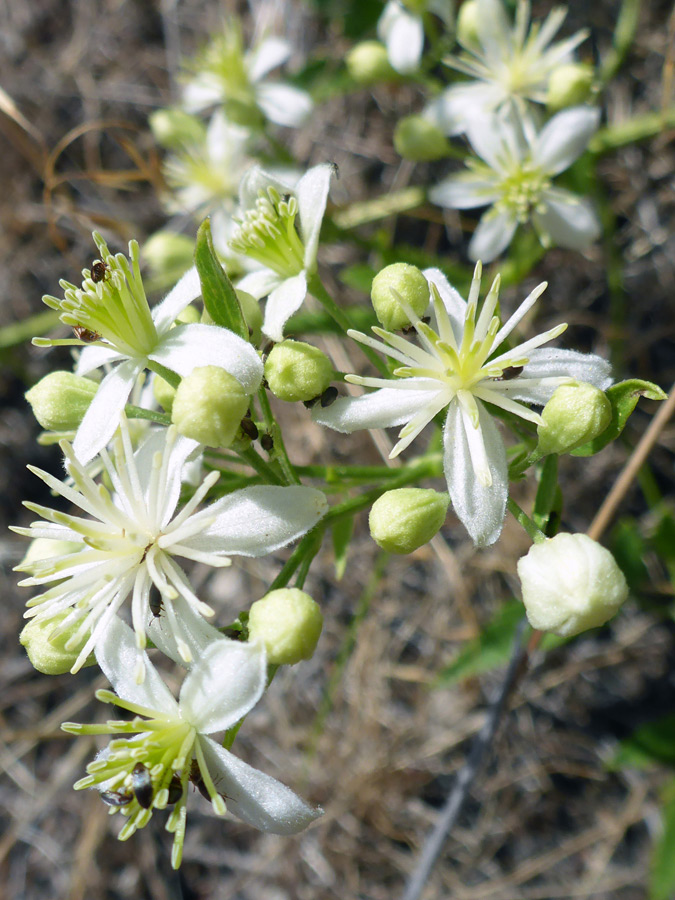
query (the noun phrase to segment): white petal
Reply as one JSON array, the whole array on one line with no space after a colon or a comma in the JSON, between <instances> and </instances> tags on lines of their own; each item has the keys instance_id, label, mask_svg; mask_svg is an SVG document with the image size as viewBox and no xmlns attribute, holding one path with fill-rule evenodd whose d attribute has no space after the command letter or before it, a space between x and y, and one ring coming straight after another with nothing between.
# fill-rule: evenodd
<instances>
[{"instance_id":1,"label":"white petal","mask_svg":"<svg viewBox=\"0 0 675 900\"><path fill-rule=\"evenodd\" d=\"M259 84L256 93L257 104L270 122L287 127L298 127L306 121L313 108L313 103L309 94L305 91L290 85L281 83Z\"/></svg>"},{"instance_id":2,"label":"white petal","mask_svg":"<svg viewBox=\"0 0 675 900\"><path fill-rule=\"evenodd\" d=\"M296 192L299 210L300 230L305 249L304 266L307 271L312 272L315 266L320 229L325 210L331 177L333 173L333 166L328 163L311 168L297 183Z\"/></svg>"},{"instance_id":3,"label":"white petal","mask_svg":"<svg viewBox=\"0 0 675 900\"><path fill-rule=\"evenodd\" d=\"M80 354L77 364L75 368L75 373L79 375L85 375L102 366L127 358L115 350L102 346L93 346L85 347Z\"/></svg>"},{"instance_id":4,"label":"white petal","mask_svg":"<svg viewBox=\"0 0 675 900\"><path fill-rule=\"evenodd\" d=\"M220 81L214 74L206 73L201 73L184 87L182 94L182 105L187 112L198 112L222 102L222 87Z\"/></svg>"},{"instance_id":5,"label":"white petal","mask_svg":"<svg viewBox=\"0 0 675 900\"><path fill-rule=\"evenodd\" d=\"M144 366L135 359L129 359L117 366L104 377L79 427L73 442L73 450L79 462L86 464L103 449L113 436L119 424L121 414L138 375Z\"/></svg>"},{"instance_id":6,"label":"white petal","mask_svg":"<svg viewBox=\"0 0 675 900\"><path fill-rule=\"evenodd\" d=\"M282 278L275 272L267 268L251 272L243 277L237 284L237 289L245 291L257 299L260 299L268 295L282 283Z\"/></svg>"},{"instance_id":7,"label":"white petal","mask_svg":"<svg viewBox=\"0 0 675 900\"><path fill-rule=\"evenodd\" d=\"M284 64L291 57L291 46L289 42L281 38L273 36L265 39L247 55L246 66L250 80L256 82L263 78L268 72Z\"/></svg>"},{"instance_id":8,"label":"white petal","mask_svg":"<svg viewBox=\"0 0 675 900\"><path fill-rule=\"evenodd\" d=\"M175 372L182 376L188 375L197 367L212 365L220 366L237 379L249 393L254 393L260 385L263 373L263 365L253 346L228 330L214 325L196 324L186 324L172 329L164 335L150 357Z\"/></svg>"},{"instance_id":9,"label":"white petal","mask_svg":"<svg viewBox=\"0 0 675 900\"><path fill-rule=\"evenodd\" d=\"M321 491L306 486L254 486L236 491L218 500L200 513L195 514L194 519L201 515L210 519L215 515L217 519L195 537L185 540L184 544L195 549L224 555L235 554L257 557L273 552L302 536L322 518L328 508L325 496Z\"/></svg>"},{"instance_id":10,"label":"white petal","mask_svg":"<svg viewBox=\"0 0 675 900\"><path fill-rule=\"evenodd\" d=\"M476 26L480 42L488 57L498 59L504 55L505 50L512 45L511 32L512 27L507 15L504 4L499 0L478 0L476 20Z\"/></svg>"},{"instance_id":11,"label":"white petal","mask_svg":"<svg viewBox=\"0 0 675 900\"><path fill-rule=\"evenodd\" d=\"M177 638L181 639L189 650L193 661L198 661L206 647L216 640L225 639L219 631L196 612L193 607L180 595L177 599L163 601L165 609L159 616L152 616L145 630L148 637L162 653L181 666L186 667L186 663L178 648ZM180 629L177 634L168 622L169 614L166 608L170 604L173 608L176 618L180 625Z\"/></svg>"},{"instance_id":12,"label":"white petal","mask_svg":"<svg viewBox=\"0 0 675 900\"><path fill-rule=\"evenodd\" d=\"M209 738L201 738L201 746L217 790L225 795L227 807L233 814L254 827L266 832L285 835L295 834L307 827L312 821L322 814L322 810L310 807L290 789L275 779L246 764Z\"/></svg>"},{"instance_id":13,"label":"white petal","mask_svg":"<svg viewBox=\"0 0 675 900\"><path fill-rule=\"evenodd\" d=\"M473 149L495 172L507 175L505 168L513 168L507 163L521 159L525 151L520 140L520 136L511 120L495 114L481 114L477 112L469 121L466 129L467 137Z\"/></svg>"},{"instance_id":14,"label":"white petal","mask_svg":"<svg viewBox=\"0 0 675 900\"><path fill-rule=\"evenodd\" d=\"M221 637L206 647L187 675L181 687L179 702L182 717L195 726L199 732L209 734L229 728L250 711L262 696L266 683L267 672L264 645L244 643Z\"/></svg>"},{"instance_id":15,"label":"white petal","mask_svg":"<svg viewBox=\"0 0 675 900\"><path fill-rule=\"evenodd\" d=\"M158 332L162 334L172 325L178 315L194 300L201 296L201 286L196 267L192 266L179 280L167 295L152 311L152 317Z\"/></svg>"},{"instance_id":16,"label":"white petal","mask_svg":"<svg viewBox=\"0 0 675 900\"><path fill-rule=\"evenodd\" d=\"M545 207L544 212L536 211L532 217L535 228L549 237L558 246L581 251L585 249L601 235L600 222L591 205L586 199L564 191L556 190L555 194L547 192L544 197Z\"/></svg>"},{"instance_id":17,"label":"white petal","mask_svg":"<svg viewBox=\"0 0 675 900\"><path fill-rule=\"evenodd\" d=\"M378 23L378 33L387 47L389 61L393 68L402 74L415 71L419 67L424 41L424 31L421 17L410 13L399 3L389 2L386 7Z\"/></svg>"},{"instance_id":18,"label":"white petal","mask_svg":"<svg viewBox=\"0 0 675 900\"><path fill-rule=\"evenodd\" d=\"M312 409L312 417L316 422L343 433L349 433L366 428L386 428L407 423L421 408L427 404L433 395L431 391L383 388L359 397L342 397L326 408L321 408L319 404Z\"/></svg>"},{"instance_id":19,"label":"white petal","mask_svg":"<svg viewBox=\"0 0 675 900\"><path fill-rule=\"evenodd\" d=\"M508 493L508 470L505 449L495 423L480 401L477 401L480 427L492 478L492 485L486 488L477 479L473 468L459 403L451 403L444 429L444 469L454 510L477 546L487 546L495 542L501 533Z\"/></svg>"},{"instance_id":20,"label":"white petal","mask_svg":"<svg viewBox=\"0 0 675 900\"><path fill-rule=\"evenodd\" d=\"M299 309L307 295L307 279L306 274L303 270L298 275L288 278L270 293L266 303L263 333L272 340L278 342L283 340L283 328L290 316Z\"/></svg>"},{"instance_id":21,"label":"white petal","mask_svg":"<svg viewBox=\"0 0 675 900\"><path fill-rule=\"evenodd\" d=\"M475 115L488 113L495 109L504 99L504 90L498 85L479 83L461 84L447 89L425 107L423 116L436 124L445 135L452 136L464 132Z\"/></svg>"},{"instance_id":22,"label":"white petal","mask_svg":"<svg viewBox=\"0 0 675 900\"><path fill-rule=\"evenodd\" d=\"M164 427L152 430L135 453L134 458L144 492L146 508L150 508L150 503L157 504L157 519L163 527L168 523L178 503L181 487L183 470L189 457L198 452L201 446L198 442L180 435L167 447L167 432ZM161 497L151 497L150 491L152 487L151 476L155 456L158 452L161 455L166 474Z\"/></svg>"},{"instance_id":23,"label":"white petal","mask_svg":"<svg viewBox=\"0 0 675 900\"><path fill-rule=\"evenodd\" d=\"M145 653L139 654L134 633L131 629L115 615L110 622L103 637L96 649L96 657L99 665L116 692L121 698L163 713L174 716L178 714L178 704ZM140 685L136 681L136 668L139 655L143 658L145 665L145 679Z\"/></svg>"},{"instance_id":24,"label":"white petal","mask_svg":"<svg viewBox=\"0 0 675 900\"><path fill-rule=\"evenodd\" d=\"M431 202L440 206L459 209L468 209L492 204L499 198L500 192L493 181L468 173L463 173L445 179L429 191L429 198Z\"/></svg>"},{"instance_id":25,"label":"white petal","mask_svg":"<svg viewBox=\"0 0 675 900\"><path fill-rule=\"evenodd\" d=\"M435 284L451 321L453 331L457 340L461 342L461 336L463 332L467 306L466 302L455 288L451 285L442 271L436 268L429 268L422 271L428 282Z\"/></svg>"},{"instance_id":26,"label":"white petal","mask_svg":"<svg viewBox=\"0 0 675 900\"><path fill-rule=\"evenodd\" d=\"M281 195L293 190L294 186L277 178L268 171L264 170L259 166L252 166L244 175L240 184L240 201L241 205L244 210L254 207L260 191L265 190L270 186L274 187Z\"/></svg>"},{"instance_id":27,"label":"white petal","mask_svg":"<svg viewBox=\"0 0 675 900\"><path fill-rule=\"evenodd\" d=\"M249 130L228 120L222 110L217 110L212 117L207 130L206 143L209 158L214 164L227 167L234 183L233 189L237 187L238 179L235 180L234 171L246 163L243 158L248 144L251 138L251 134Z\"/></svg>"},{"instance_id":28,"label":"white petal","mask_svg":"<svg viewBox=\"0 0 675 900\"><path fill-rule=\"evenodd\" d=\"M469 258L475 261L481 260L485 263L491 262L510 244L517 227L517 221L514 214L507 210L501 211L494 215L492 208L482 216L469 245L468 252Z\"/></svg>"},{"instance_id":29,"label":"white petal","mask_svg":"<svg viewBox=\"0 0 675 900\"><path fill-rule=\"evenodd\" d=\"M566 376L576 380L590 383L602 390L606 390L613 382L610 362L594 354L587 354L577 351L554 348L543 348L533 350L528 353L529 362L524 368L521 378L530 378ZM517 385L516 378L513 383Z\"/></svg>"},{"instance_id":30,"label":"white petal","mask_svg":"<svg viewBox=\"0 0 675 900\"><path fill-rule=\"evenodd\" d=\"M549 174L557 174L565 170L583 153L599 124L600 110L589 106L579 106L559 112L544 127L538 137L533 152L533 159Z\"/></svg>"}]
</instances>

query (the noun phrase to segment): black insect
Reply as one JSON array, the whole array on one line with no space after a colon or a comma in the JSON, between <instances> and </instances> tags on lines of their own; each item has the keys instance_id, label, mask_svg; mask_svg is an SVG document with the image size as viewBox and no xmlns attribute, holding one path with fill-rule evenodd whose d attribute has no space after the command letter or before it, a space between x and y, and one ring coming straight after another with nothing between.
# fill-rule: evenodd
<instances>
[{"instance_id":1,"label":"black insect","mask_svg":"<svg viewBox=\"0 0 675 900\"><path fill-rule=\"evenodd\" d=\"M411 333L415 330L415 326L411 323L402 328L402 332L407 335ZM425 316L418 320L425 324L430 324L430 316Z\"/></svg>"},{"instance_id":2,"label":"black insect","mask_svg":"<svg viewBox=\"0 0 675 900\"><path fill-rule=\"evenodd\" d=\"M102 791L100 794L102 800L109 806L116 808L121 808L128 805L133 799L133 793L126 791Z\"/></svg>"},{"instance_id":3,"label":"black insect","mask_svg":"<svg viewBox=\"0 0 675 900\"><path fill-rule=\"evenodd\" d=\"M96 260L91 265L91 279L95 284L105 280L109 280L110 274L108 264L100 260Z\"/></svg>"},{"instance_id":4,"label":"black insect","mask_svg":"<svg viewBox=\"0 0 675 900\"><path fill-rule=\"evenodd\" d=\"M79 340L89 343L99 340L102 335L83 326L77 325L72 327L75 335Z\"/></svg>"},{"instance_id":5,"label":"black insect","mask_svg":"<svg viewBox=\"0 0 675 900\"><path fill-rule=\"evenodd\" d=\"M263 449L268 452L272 450L274 446L274 442L272 436L266 433L261 436L260 440L260 444Z\"/></svg>"},{"instance_id":6,"label":"black insect","mask_svg":"<svg viewBox=\"0 0 675 900\"><path fill-rule=\"evenodd\" d=\"M153 585L150 590L148 601L150 611L153 617L158 618L160 617L163 611L163 604L162 597L158 589Z\"/></svg>"},{"instance_id":7,"label":"black insect","mask_svg":"<svg viewBox=\"0 0 675 900\"><path fill-rule=\"evenodd\" d=\"M524 366L511 366L504 369L501 376L496 377L494 380L500 381L504 381L511 380L519 376L523 372Z\"/></svg>"},{"instance_id":8,"label":"black insect","mask_svg":"<svg viewBox=\"0 0 675 900\"><path fill-rule=\"evenodd\" d=\"M255 441L258 437L258 428L250 417L244 417L241 421L240 426L243 433L253 441Z\"/></svg>"},{"instance_id":9,"label":"black insect","mask_svg":"<svg viewBox=\"0 0 675 900\"><path fill-rule=\"evenodd\" d=\"M183 794L183 790L180 776L178 774L174 774L171 779L168 786L168 796L167 805L173 805L179 801Z\"/></svg>"},{"instance_id":10,"label":"black insect","mask_svg":"<svg viewBox=\"0 0 675 900\"><path fill-rule=\"evenodd\" d=\"M132 771L132 786L135 799L142 808L149 809L152 803L154 793L149 770L143 763L138 763Z\"/></svg>"},{"instance_id":11,"label":"black insect","mask_svg":"<svg viewBox=\"0 0 675 900\"><path fill-rule=\"evenodd\" d=\"M338 389L334 386L329 386L322 394L320 398L320 404L322 408L328 407L337 399L338 395Z\"/></svg>"}]
</instances>

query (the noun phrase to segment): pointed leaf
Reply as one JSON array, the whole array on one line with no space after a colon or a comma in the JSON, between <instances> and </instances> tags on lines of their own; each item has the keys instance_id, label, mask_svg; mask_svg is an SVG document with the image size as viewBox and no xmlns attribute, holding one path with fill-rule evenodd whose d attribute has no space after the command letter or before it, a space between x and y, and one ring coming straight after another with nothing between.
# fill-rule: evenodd
<instances>
[{"instance_id":1,"label":"pointed leaf","mask_svg":"<svg viewBox=\"0 0 675 900\"><path fill-rule=\"evenodd\" d=\"M337 582L341 580L345 572L347 561L347 555L354 526L354 517L349 517L336 521L332 527L332 539L335 558L335 574Z\"/></svg>"},{"instance_id":2,"label":"pointed leaf","mask_svg":"<svg viewBox=\"0 0 675 900\"><path fill-rule=\"evenodd\" d=\"M203 302L214 323L233 332L248 341L249 332L235 291L214 250L211 234L210 222L207 218L198 230L195 254L195 261L201 285Z\"/></svg>"},{"instance_id":3,"label":"pointed leaf","mask_svg":"<svg viewBox=\"0 0 675 900\"><path fill-rule=\"evenodd\" d=\"M607 389L606 394L612 406L612 420L607 428L597 437L592 441L572 451L572 455L585 457L596 454L621 434L639 399L643 396L651 400L666 400L666 395L661 388L650 382L637 379L631 379L614 385Z\"/></svg>"}]
</instances>

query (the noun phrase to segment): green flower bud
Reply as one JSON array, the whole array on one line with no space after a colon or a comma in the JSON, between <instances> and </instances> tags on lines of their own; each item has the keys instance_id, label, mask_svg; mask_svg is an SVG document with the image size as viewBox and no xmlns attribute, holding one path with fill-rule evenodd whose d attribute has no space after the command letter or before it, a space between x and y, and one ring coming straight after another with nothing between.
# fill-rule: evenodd
<instances>
[{"instance_id":1,"label":"green flower bud","mask_svg":"<svg viewBox=\"0 0 675 900\"><path fill-rule=\"evenodd\" d=\"M78 428L98 388L98 384L90 379L65 371L54 371L44 377L32 388L25 395L40 426L49 431L73 431Z\"/></svg>"},{"instance_id":2,"label":"green flower bud","mask_svg":"<svg viewBox=\"0 0 675 900\"><path fill-rule=\"evenodd\" d=\"M236 290L237 297L247 326L249 330L251 342L255 345L259 345L262 335L262 331L263 317L259 301L254 298L251 294L241 290Z\"/></svg>"},{"instance_id":3,"label":"green flower bud","mask_svg":"<svg viewBox=\"0 0 675 900\"><path fill-rule=\"evenodd\" d=\"M479 31L478 32L479 13L477 0L465 0L460 7L457 16L457 38L460 44L468 48L480 46Z\"/></svg>"},{"instance_id":4,"label":"green flower bud","mask_svg":"<svg viewBox=\"0 0 675 900\"><path fill-rule=\"evenodd\" d=\"M194 239L168 231L158 231L143 244L142 251L142 256L148 265L158 286L162 287L172 285L192 266L194 253Z\"/></svg>"},{"instance_id":5,"label":"green flower bud","mask_svg":"<svg viewBox=\"0 0 675 900\"><path fill-rule=\"evenodd\" d=\"M60 612L48 620L31 619L20 632L20 639L34 668L45 674L56 675L68 672L74 664L80 651L91 634L87 632L75 646L66 650L66 645L76 630L79 623L75 623L62 633L54 633L70 612L69 610ZM83 666L96 665L95 656L90 654Z\"/></svg>"},{"instance_id":6,"label":"green flower bud","mask_svg":"<svg viewBox=\"0 0 675 900\"><path fill-rule=\"evenodd\" d=\"M318 348L303 342L286 340L274 346L265 363L265 377L273 394L283 401L309 401L321 395L329 385L334 375L334 369L327 355Z\"/></svg>"},{"instance_id":7,"label":"green flower bud","mask_svg":"<svg viewBox=\"0 0 675 900\"><path fill-rule=\"evenodd\" d=\"M538 426L538 449L545 455L553 453L559 454L571 451L593 439L603 432L611 422L612 414L611 403L602 391L590 384L583 382L573 382L558 387L542 411L543 425Z\"/></svg>"},{"instance_id":8,"label":"green flower bud","mask_svg":"<svg viewBox=\"0 0 675 900\"><path fill-rule=\"evenodd\" d=\"M386 47L378 41L370 40L356 44L348 53L346 57L346 63L349 73L359 84L368 85L381 81L393 79L397 75L389 62Z\"/></svg>"},{"instance_id":9,"label":"green flower bud","mask_svg":"<svg viewBox=\"0 0 675 900\"><path fill-rule=\"evenodd\" d=\"M254 603L249 611L248 628L250 641L261 641L266 645L268 663L278 665L292 665L302 660L310 659L314 652L322 630L323 618L319 605L306 593L296 588L286 588L273 591Z\"/></svg>"},{"instance_id":10,"label":"green flower bud","mask_svg":"<svg viewBox=\"0 0 675 900\"><path fill-rule=\"evenodd\" d=\"M187 305L176 318L174 325L187 324L195 324L200 322L201 318L200 311L195 307L191 305Z\"/></svg>"},{"instance_id":11,"label":"green flower bud","mask_svg":"<svg viewBox=\"0 0 675 900\"><path fill-rule=\"evenodd\" d=\"M526 556L518 560L517 569L521 581L523 601L528 619L532 627L567 637L603 624L611 618L628 596L628 588L625 578L610 552L586 535L561 533L550 539L533 545Z\"/></svg>"},{"instance_id":12,"label":"green flower bud","mask_svg":"<svg viewBox=\"0 0 675 900\"><path fill-rule=\"evenodd\" d=\"M177 108L162 108L152 113L149 118L150 126L156 141L167 149L176 149L186 145L203 143L206 136L206 128L203 122L197 117Z\"/></svg>"},{"instance_id":13,"label":"green flower bud","mask_svg":"<svg viewBox=\"0 0 675 900\"><path fill-rule=\"evenodd\" d=\"M403 263L395 263L384 268L374 277L371 288L371 301L378 319L385 329L392 331L411 325L409 317L398 298L402 299L412 309L416 316L422 317L429 303L430 293L429 285L421 270L414 266Z\"/></svg>"},{"instance_id":14,"label":"green flower bud","mask_svg":"<svg viewBox=\"0 0 675 900\"><path fill-rule=\"evenodd\" d=\"M35 538L31 542L25 555L21 561L20 566L24 567L29 564L50 558L65 555L82 549L84 545L80 542L66 541L44 538Z\"/></svg>"},{"instance_id":15,"label":"green flower bud","mask_svg":"<svg viewBox=\"0 0 675 900\"><path fill-rule=\"evenodd\" d=\"M449 150L449 143L437 125L421 116L417 115L412 115L403 118L397 123L394 134L394 146L397 153L404 158L414 161L428 161L440 159L447 155Z\"/></svg>"},{"instance_id":16,"label":"green flower bud","mask_svg":"<svg viewBox=\"0 0 675 900\"><path fill-rule=\"evenodd\" d=\"M549 79L546 101L547 107L553 112L564 108L582 103L588 99L594 79L594 68L588 64L574 63L559 66L553 71Z\"/></svg>"},{"instance_id":17,"label":"green flower bud","mask_svg":"<svg viewBox=\"0 0 675 900\"><path fill-rule=\"evenodd\" d=\"M155 374L153 380L152 388L154 397L165 411L170 414L172 412L173 404L176 392L176 389L160 376Z\"/></svg>"},{"instance_id":18,"label":"green flower bud","mask_svg":"<svg viewBox=\"0 0 675 900\"><path fill-rule=\"evenodd\" d=\"M171 413L172 421L183 435L211 447L228 447L236 436L240 423L249 406L250 398L239 381L219 366L196 367L191 374L183 378L175 394Z\"/></svg>"},{"instance_id":19,"label":"green flower bud","mask_svg":"<svg viewBox=\"0 0 675 900\"><path fill-rule=\"evenodd\" d=\"M371 536L380 547L389 553L404 554L411 553L432 539L441 527L445 519L449 501L448 494L420 488L401 488L386 492L374 502L369 515L369 525Z\"/></svg>"}]
</instances>

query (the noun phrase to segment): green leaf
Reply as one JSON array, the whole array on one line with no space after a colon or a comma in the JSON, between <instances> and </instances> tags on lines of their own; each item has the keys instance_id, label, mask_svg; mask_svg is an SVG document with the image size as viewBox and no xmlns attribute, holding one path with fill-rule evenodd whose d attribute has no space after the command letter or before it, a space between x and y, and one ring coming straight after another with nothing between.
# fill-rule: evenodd
<instances>
[{"instance_id":1,"label":"green leaf","mask_svg":"<svg viewBox=\"0 0 675 900\"><path fill-rule=\"evenodd\" d=\"M512 649L516 630L525 613L522 602L514 599L502 606L486 626L478 637L472 640L462 649L453 662L439 673L437 684L445 686L476 675L508 662Z\"/></svg>"},{"instance_id":2,"label":"green leaf","mask_svg":"<svg viewBox=\"0 0 675 900\"><path fill-rule=\"evenodd\" d=\"M199 226L195 252L195 263L199 275L204 305L214 324L230 330L245 340L249 339L249 332L235 291L216 254L213 246L209 218Z\"/></svg>"},{"instance_id":3,"label":"green leaf","mask_svg":"<svg viewBox=\"0 0 675 900\"><path fill-rule=\"evenodd\" d=\"M660 387L650 382L637 379L631 379L612 386L605 392L612 406L612 420L606 429L592 441L585 444L572 451L572 455L585 457L596 454L621 434L640 397L644 397L651 400L664 400L667 396Z\"/></svg>"},{"instance_id":4,"label":"green leaf","mask_svg":"<svg viewBox=\"0 0 675 900\"><path fill-rule=\"evenodd\" d=\"M671 900L675 894L675 781L671 781L664 792L663 821L663 831L655 846L652 858L649 889L649 900Z\"/></svg>"},{"instance_id":5,"label":"green leaf","mask_svg":"<svg viewBox=\"0 0 675 900\"><path fill-rule=\"evenodd\" d=\"M649 582L649 575L644 560L647 550L646 542L641 534L637 523L633 518L625 517L618 522L612 533L612 552L620 569L624 574L632 592L637 593Z\"/></svg>"},{"instance_id":6,"label":"green leaf","mask_svg":"<svg viewBox=\"0 0 675 900\"><path fill-rule=\"evenodd\" d=\"M335 566L336 580L340 581L344 574L346 568L347 556L354 525L354 517L350 516L337 520L331 527L333 545L335 556Z\"/></svg>"},{"instance_id":7,"label":"green leaf","mask_svg":"<svg viewBox=\"0 0 675 900\"><path fill-rule=\"evenodd\" d=\"M652 543L656 551L663 560L669 573L671 583L675 584L675 520L670 512L665 510L660 519L652 538Z\"/></svg>"},{"instance_id":8,"label":"green leaf","mask_svg":"<svg viewBox=\"0 0 675 900\"><path fill-rule=\"evenodd\" d=\"M621 741L618 751L610 762L609 767L615 769L630 767L645 768L658 763L664 764L675 768L675 714L669 714L639 727L627 738Z\"/></svg>"},{"instance_id":9,"label":"green leaf","mask_svg":"<svg viewBox=\"0 0 675 900\"><path fill-rule=\"evenodd\" d=\"M532 518L539 529L549 536L548 527L552 512L557 514L554 521L558 522L562 504L562 494L559 488L557 475L558 467L558 455L550 455L545 460L542 467L541 476L534 505Z\"/></svg>"}]
</instances>

